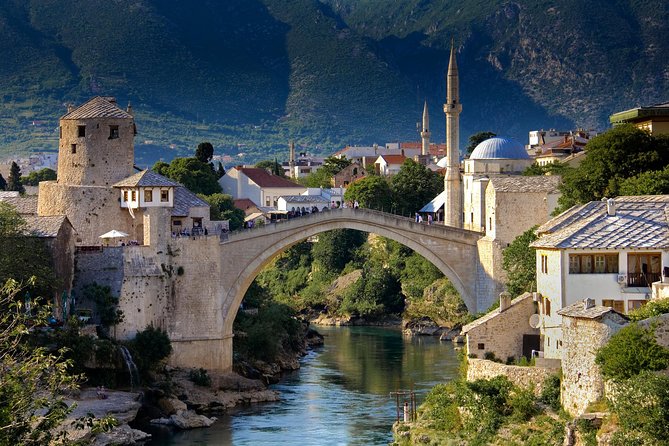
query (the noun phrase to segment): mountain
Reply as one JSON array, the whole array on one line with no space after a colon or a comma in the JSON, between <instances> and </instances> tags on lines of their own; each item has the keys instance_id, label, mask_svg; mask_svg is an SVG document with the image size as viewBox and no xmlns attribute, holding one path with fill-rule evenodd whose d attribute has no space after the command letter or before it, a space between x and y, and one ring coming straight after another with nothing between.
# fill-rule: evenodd
<instances>
[{"instance_id":1,"label":"mountain","mask_svg":"<svg viewBox=\"0 0 669 446\"><path fill-rule=\"evenodd\" d=\"M498 0L239 0L186 2L177 0L3 0L0 4L0 146L0 159L12 153L57 149L57 125L67 103L78 104L95 95L116 96L120 104L131 102L138 122L137 155L144 164L191 153L199 141L210 140L219 154L227 154L242 162L286 156L289 138L313 153L328 153L348 144L366 144L418 139L415 125L420 119L424 99L429 102L433 140L444 141L445 72L452 37L456 43L461 80L461 146L471 133L488 130L526 140L527 130L543 128L607 128L607 116L616 111L669 100L669 4L663 0L565 0L558 2L535 0L502 1Z\"/></svg>"}]
</instances>

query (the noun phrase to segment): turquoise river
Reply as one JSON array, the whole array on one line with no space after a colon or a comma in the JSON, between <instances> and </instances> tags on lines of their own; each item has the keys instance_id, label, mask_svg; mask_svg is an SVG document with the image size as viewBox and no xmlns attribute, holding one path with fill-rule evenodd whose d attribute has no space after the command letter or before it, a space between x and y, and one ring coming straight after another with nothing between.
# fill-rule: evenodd
<instances>
[{"instance_id":1,"label":"turquoise river","mask_svg":"<svg viewBox=\"0 0 669 446\"><path fill-rule=\"evenodd\" d=\"M210 428L175 433L161 437L155 437L150 446L221 445L250 446L271 445L386 445L392 441L391 427L396 418L396 402L389 392L414 389L419 404L432 386L453 379L458 373L457 354L450 342L442 342L432 337L406 338L399 330L373 327L315 327L325 338L325 345L309 353L302 361L300 370L284 375L281 381L272 387L281 393L281 402L250 405L236 408L222 417Z\"/></svg>"}]
</instances>

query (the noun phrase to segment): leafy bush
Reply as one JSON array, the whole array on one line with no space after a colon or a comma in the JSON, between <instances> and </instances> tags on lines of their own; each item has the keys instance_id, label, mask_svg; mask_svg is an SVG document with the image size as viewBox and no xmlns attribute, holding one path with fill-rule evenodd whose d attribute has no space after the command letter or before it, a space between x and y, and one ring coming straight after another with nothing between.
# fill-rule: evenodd
<instances>
[{"instance_id":1,"label":"leafy bush","mask_svg":"<svg viewBox=\"0 0 669 446\"><path fill-rule=\"evenodd\" d=\"M544 384L540 395L539 400L543 403L547 405L553 410L557 412L560 410L561 406L560 400L561 390L561 378L557 375L551 375L544 380Z\"/></svg>"},{"instance_id":2,"label":"leafy bush","mask_svg":"<svg viewBox=\"0 0 669 446\"><path fill-rule=\"evenodd\" d=\"M511 418L515 421L520 422L528 421L540 412L534 393L534 389L532 385L531 387L526 389L524 388L515 387L511 395L509 402L512 412Z\"/></svg>"},{"instance_id":3,"label":"leafy bush","mask_svg":"<svg viewBox=\"0 0 669 446\"><path fill-rule=\"evenodd\" d=\"M211 387L212 382L211 378L208 374L207 370L202 368L197 369L189 371L189 379L194 383L199 386L204 387Z\"/></svg>"},{"instance_id":4,"label":"leafy bush","mask_svg":"<svg viewBox=\"0 0 669 446\"><path fill-rule=\"evenodd\" d=\"M669 377L660 375L647 371L642 372L624 382L614 400L610 401L613 412L617 415L620 429L614 436L611 443L615 446L630 445L655 445L665 444L669 435L669 424L667 420L669 416Z\"/></svg>"},{"instance_id":5,"label":"leafy bush","mask_svg":"<svg viewBox=\"0 0 669 446\"><path fill-rule=\"evenodd\" d=\"M118 297L112 295L110 286L99 285L95 282L94 282L83 287L83 295L84 299L94 302L96 305L96 311L102 326L106 328L117 324L123 321L124 317L123 312L118 309Z\"/></svg>"},{"instance_id":6,"label":"leafy bush","mask_svg":"<svg viewBox=\"0 0 669 446\"><path fill-rule=\"evenodd\" d=\"M165 332L152 326L148 326L145 330L138 332L136 336L131 342L131 347L135 354L134 359L141 371L145 372L150 370L154 370L160 361L168 357L172 351L172 347L169 338Z\"/></svg>"},{"instance_id":7,"label":"leafy bush","mask_svg":"<svg viewBox=\"0 0 669 446\"><path fill-rule=\"evenodd\" d=\"M633 321L638 321L646 319L651 317L658 316L662 314L669 313L669 298L665 298L663 299L655 299L650 301L645 305L632 311L628 314L629 318Z\"/></svg>"},{"instance_id":8,"label":"leafy bush","mask_svg":"<svg viewBox=\"0 0 669 446\"><path fill-rule=\"evenodd\" d=\"M618 381L622 381L636 375L645 370L653 371L666 369L669 365L669 349L659 345L655 338L653 328L641 328L638 324L634 323L625 327L611 337L608 343L598 350L595 361L600 367L604 377Z\"/></svg>"},{"instance_id":9,"label":"leafy bush","mask_svg":"<svg viewBox=\"0 0 669 446\"><path fill-rule=\"evenodd\" d=\"M458 430L462 427L462 422L455 397L455 389L456 383L451 383L447 384L437 384L427 395L421 409L424 418L428 419L431 427L438 430L449 432L454 432Z\"/></svg>"}]
</instances>

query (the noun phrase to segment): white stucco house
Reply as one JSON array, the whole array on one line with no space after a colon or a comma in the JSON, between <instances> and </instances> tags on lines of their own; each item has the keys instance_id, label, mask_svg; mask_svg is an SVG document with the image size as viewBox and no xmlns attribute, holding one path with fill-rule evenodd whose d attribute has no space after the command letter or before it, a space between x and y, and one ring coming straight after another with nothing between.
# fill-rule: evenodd
<instances>
[{"instance_id":1,"label":"white stucco house","mask_svg":"<svg viewBox=\"0 0 669 446\"><path fill-rule=\"evenodd\" d=\"M537 285L541 332L544 354L548 358L560 358L562 354L562 316L558 315L559 310L586 298L594 299L596 305L610 307L622 314L643 305L651 298L651 283L661 281L664 266L669 266L669 195L623 197L590 203L572 208L539 227L537 233L540 238L530 245L536 249Z\"/></svg>"},{"instance_id":2,"label":"white stucco house","mask_svg":"<svg viewBox=\"0 0 669 446\"><path fill-rule=\"evenodd\" d=\"M401 154L399 155L382 155L377 158L374 164L376 174L385 176L397 174L400 170L403 163L407 159L405 155Z\"/></svg>"},{"instance_id":3,"label":"white stucco house","mask_svg":"<svg viewBox=\"0 0 669 446\"><path fill-rule=\"evenodd\" d=\"M235 199L248 198L259 206L272 207L277 208L279 197L283 195L300 195L308 189L287 179L270 173L263 169L238 166L229 170L219 181L224 193L231 195Z\"/></svg>"}]
</instances>

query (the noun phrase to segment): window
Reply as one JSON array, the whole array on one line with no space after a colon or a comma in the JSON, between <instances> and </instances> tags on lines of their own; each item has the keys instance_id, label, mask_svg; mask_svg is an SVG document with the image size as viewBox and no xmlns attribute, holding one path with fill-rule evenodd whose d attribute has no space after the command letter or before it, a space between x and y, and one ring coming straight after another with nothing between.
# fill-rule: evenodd
<instances>
[{"instance_id":1,"label":"window","mask_svg":"<svg viewBox=\"0 0 669 446\"><path fill-rule=\"evenodd\" d=\"M547 255L543 255L542 253L541 258L541 272L545 274L548 274L548 260Z\"/></svg>"},{"instance_id":2,"label":"window","mask_svg":"<svg viewBox=\"0 0 669 446\"><path fill-rule=\"evenodd\" d=\"M492 219L493 218L489 217L489 224L488 229L491 230L492 230Z\"/></svg>"},{"instance_id":3,"label":"window","mask_svg":"<svg viewBox=\"0 0 669 446\"><path fill-rule=\"evenodd\" d=\"M62 138L62 127L63 126L59 127L59 138Z\"/></svg>"},{"instance_id":4,"label":"window","mask_svg":"<svg viewBox=\"0 0 669 446\"><path fill-rule=\"evenodd\" d=\"M78 127L78 137L84 137L86 136L86 132L85 131L86 127L85 125L81 125L79 126Z\"/></svg>"},{"instance_id":5,"label":"window","mask_svg":"<svg viewBox=\"0 0 669 446\"><path fill-rule=\"evenodd\" d=\"M123 192L123 201L127 202L128 200L128 192L129 191L125 190Z\"/></svg>"},{"instance_id":6,"label":"window","mask_svg":"<svg viewBox=\"0 0 669 446\"><path fill-rule=\"evenodd\" d=\"M71 144L71 152L72 154L76 154L77 145L75 144Z\"/></svg>"},{"instance_id":7,"label":"window","mask_svg":"<svg viewBox=\"0 0 669 446\"><path fill-rule=\"evenodd\" d=\"M551 316L551 302L548 298L544 297L543 305L544 307L544 314L547 316Z\"/></svg>"},{"instance_id":8,"label":"window","mask_svg":"<svg viewBox=\"0 0 669 446\"><path fill-rule=\"evenodd\" d=\"M136 201L136 190L132 190L131 193L131 199L133 202Z\"/></svg>"},{"instance_id":9,"label":"window","mask_svg":"<svg viewBox=\"0 0 669 446\"><path fill-rule=\"evenodd\" d=\"M612 308L616 311L620 313L624 313L625 312L624 305L624 300L603 299L602 301L602 305L605 306Z\"/></svg>"},{"instance_id":10,"label":"window","mask_svg":"<svg viewBox=\"0 0 669 446\"><path fill-rule=\"evenodd\" d=\"M484 350L485 348L485 347L484 343L478 343L477 347L479 351L480 350Z\"/></svg>"},{"instance_id":11,"label":"window","mask_svg":"<svg viewBox=\"0 0 669 446\"><path fill-rule=\"evenodd\" d=\"M119 138L119 129L118 125L111 125L109 126L110 132L109 139L115 139Z\"/></svg>"},{"instance_id":12,"label":"window","mask_svg":"<svg viewBox=\"0 0 669 446\"><path fill-rule=\"evenodd\" d=\"M278 205L278 198L277 196L273 196L272 199L274 208L275 207L279 206Z\"/></svg>"},{"instance_id":13,"label":"window","mask_svg":"<svg viewBox=\"0 0 669 446\"><path fill-rule=\"evenodd\" d=\"M647 303L646 302L645 300L629 300L628 303L628 311L634 310L643 306Z\"/></svg>"},{"instance_id":14,"label":"window","mask_svg":"<svg viewBox=\"0 0 669 446\"><path fill-rule=\"evenodd\" d=\"M174 220L173 223L174 226L180 226L182 225L181 220Z\"/></svg>"},{"instance_id":15,"label":"window","mask_svg":"<svg viewBox=\"0 0 669 446\"><path fill-rule=\"evenodd\" d=\"M268 208L270 205L270 197L268 197L270 196L266 197L265 202L265 204Z\"/></svg>"},{"instance_id":16,"label":"window","mask_svg":"<svg viewBox=\"0 0 669 446\"><path fill-rule=\"evenodd\" d=\"M169 190L165 189L164 189L159 193L161 193L160 200L162 202L169 202Z\"/></svg>"},{"instance_id":17,"label":"window","mask_svg":"<svg viewBox=\"0 0 669 446\"><path fill-rule=\"evenodd\" d=\"M618 254L569 254L569 270L570 274L589 274L618 273Z\"/></svg>"},{"instance_id":18,"label":"window","mask_svg":"<svg viewBox=\"0 0 669 446\"><path fill-rule=\"evenodd\" d=\"M358 175L358 171L357 167L354 167L353 169L353 173L354 177L356 175Z\"/></svg>"},{"instance_id":19,"label":"window","mask_svg":"<svg viewBox=\"0 0 669 446\"><path fill-rule=\"evenodd\" d=\"M471 218L470 222L473 223L474 223L474 213L472 213L474 212L470 213L470 218Z\"/></svg>"},{"instance_id":20,"label":"window","mask_svg":"<svg viewBox=\"0 0 669 446\"><path fill-rule=\"evenodd\" d=\"M153 190L151 189L145 189L144 192L144 201L147 202L152 202L153 200Z\"/></svg>"}]
</instances>

